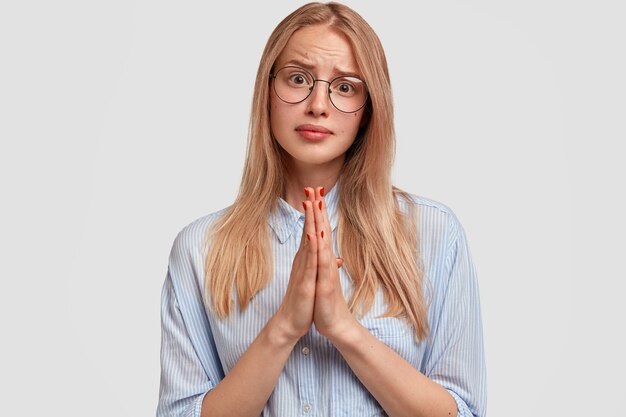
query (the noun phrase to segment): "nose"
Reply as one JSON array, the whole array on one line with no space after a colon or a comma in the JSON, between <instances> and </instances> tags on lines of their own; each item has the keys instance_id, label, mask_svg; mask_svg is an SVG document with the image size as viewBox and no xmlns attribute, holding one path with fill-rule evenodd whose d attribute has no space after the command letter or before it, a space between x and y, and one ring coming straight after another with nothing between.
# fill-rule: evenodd
<instances>
[{"instance_id":1,"label":"nose","mask_svg":"<svg viewBox=\"0 0 626 417\"><path fill-rule=\"evenodd\" d=\"M307 113L311 114L317 117L322 116L328 116L331 104L330 101L330 91L328 82L323 80L316 80L312 88L312 90L307 100Z\"/></svg>"}]
</instances>

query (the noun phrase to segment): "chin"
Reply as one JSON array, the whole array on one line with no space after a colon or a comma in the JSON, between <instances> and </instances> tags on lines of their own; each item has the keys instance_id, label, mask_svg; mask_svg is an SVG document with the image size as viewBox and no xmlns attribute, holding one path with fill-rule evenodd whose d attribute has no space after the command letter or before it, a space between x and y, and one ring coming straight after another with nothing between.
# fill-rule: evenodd
<instances>
[{"instance_id":1,"label":"chin","mask_svg":"<svg viewBox=\"0 0 626 417\"><path fill-rule=\"evenodd\" d=\"M321 166L335 161L339 159L343 160L345 153L349 147L338 146L338 143L321 143L303 144L297 143L301 138L297 138L292 143L288 142L284 144L293 146L283 146L279 143L287 160L296 165L314 165Z\"/></svg>"},{"instance_id":2,"label":"chin","mask_svg":"<svg viewBox=\"0 0 626 417\"><path fill-rule=\"evenodd\" d=\"M339 159L343 159L345 154L321 155L314 155L309 154L305 155L298 155L295 157L291 156L295 163L309 165L316 165L320 166L331 163Z\"/></svg>"}]
</instances>

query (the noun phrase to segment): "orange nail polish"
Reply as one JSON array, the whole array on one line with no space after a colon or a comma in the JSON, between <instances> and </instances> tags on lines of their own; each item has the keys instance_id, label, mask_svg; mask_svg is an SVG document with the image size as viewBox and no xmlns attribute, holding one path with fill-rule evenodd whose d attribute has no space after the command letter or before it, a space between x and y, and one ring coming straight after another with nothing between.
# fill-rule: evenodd
<instances>
[{"instance_id":1,"label":"orange nail polish","mask_svg":"<svg viewBox=\"0 0 626 417\"><path fill-rule=\"evenodd\" d=\"M323 197L325 193L324 187L323 186L320 190L320 196L321 196Z\"/></svg>"},{"instance_id":2,"label":"orange nail polish","mask_svg":"<svg viewBox=\"0 0 626 417\"><path fill-rule=\"evenodd\" d=\"M322 210L322 201L319 201L319 209Z\"/></svg>"},{"instance_id":3,"label":"orange nail polish","mask_svg":"<svg viewBox=\"0 0 626 417\"><path fill-rule=\"evenodd\" d=\"M302 202L304 210L306 211L306 207L307 209L306 204L304 201Z\"/></svg>"},{"instance_id":4,"label":"orange nail polish","mask_svg":"<svg viewBox=\"0 0 626 417\"><path fill-rule=\"evenodd\" d=\"M309 196L309 192L305 187L304 189L305 194L308 198Z\"/></svg>"}]
</instances>

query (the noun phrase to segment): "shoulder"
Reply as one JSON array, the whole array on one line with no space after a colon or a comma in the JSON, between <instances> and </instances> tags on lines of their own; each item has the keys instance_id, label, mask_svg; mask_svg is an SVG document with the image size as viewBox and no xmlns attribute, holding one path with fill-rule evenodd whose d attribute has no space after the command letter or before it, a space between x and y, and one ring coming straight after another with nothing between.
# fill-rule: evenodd
<instances>
[{"instance_id":1,"label":"shoulder","mask_svg":"<svg viewBox=\"0 0 626 417\"><path fill-rule=\"evenodd\" d=\"M457 249L457 246L465 240L465 233L462 225L454 211L447 205L438 201L419 195L408 193L398 196L398 200L401 211L406 212L413 211L417 217L417 226L421 249L424 257L431 258L431 262L438 262L438 260L453 257Z\"/></svg>"},{"instance_id":2,"label":"shoulder","mask_svg":"<svg viewBox=\"0 0 626 417\"><path fill-rule=\"evenodd\" d=\"M440 202L423 196L410 193L406 192L403 192L403 195L398 196L398 201L401 207L407 207L410 205L423 210L435 211L448 214L453 214L452 210L446 205Z\"/></svg>"},{"instance_id":3,"label":"shoulder","mask_svg":"<svg viewBox=\"0 0 626 417\"><path fill-rule=\"evenodd\" d=\"M429 226L427 225L457 229L461 228L459 220L453 210L447 205L441 202L420 195L404 192L396 197L401 211L406 212L415 211L420 221L420 227Z\"/></svg>"},{"instance_id":4,"label":"shoulder","mask_svg":"<svg viewBox=\"0 0 626 417\"><path fill-rule=\"evenodd\" d=\"M218 219L222 216L227 209L224 209L196 219L186 225L179 231L174 240L170 253L168 263L168 268L169 274L174 290L178 297L189 299L201 300L203 298L199 295L203 292L204 274L204 264L207 251L206 238L210 227Z\"/></svg>"},{"instance_id":5,"label":"shoulder","mask_svg":"<svg viewBox=\"0 0 626 417\"><path fill-rule=\"evenodd\" d=\"M228 207L218 211L205 215L194 220L184 226L177 234L174 240L170 257L174 257L178 258L201 255L203 250L207 234L210 228L228 209Z\"/></svg>"}]
</instances>

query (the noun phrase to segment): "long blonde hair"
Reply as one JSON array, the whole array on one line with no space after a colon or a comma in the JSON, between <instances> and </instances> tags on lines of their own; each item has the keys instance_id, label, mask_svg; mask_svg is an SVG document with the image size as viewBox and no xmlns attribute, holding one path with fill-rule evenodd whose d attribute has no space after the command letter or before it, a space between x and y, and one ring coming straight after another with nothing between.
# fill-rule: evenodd
<instances>
[{"instance_id":1,"label":"long blonde hair","mask_svg":"<svg viewBox=\"0 0 626 417\"><path fill-rule=\"evenodd\" d=\"M421 267L416 215L410 196L391 185L391 170L395 149L395 138L391 87L385 55L378 37L362 17L345 5L330 3L310 3L298 8L278 25L269 38L261 58L255 82L247 152L239 193L235 201L214 224L206 239L210 242L205 269L207 293L210 297L213 310L220 317L226 317L232 310L232 290L235 285L240 308L245 308L256 293L266 286L271 278L273 259L270 247L267 243L269 230L267 218L283 191L285 183L282 149L271 135L268 107L269 99L269 75L276 60L295 31L306 26L325 25L344 34L351 44L357 64L368 86L369 98L365 115L367 122L360 130L355 141L347 152L339 183L338 249L344 259L344 267L353 281L353 293L348 303L351 311L358 315L365 314L372 306L377 289L382 289L388 309L385 315L403 317L413 326L416 338L420 340L428 335L427 308L423 290L424 273ZM402 213L397 199L406 199L409 212Z\"/></svg>"}]
</instances>

